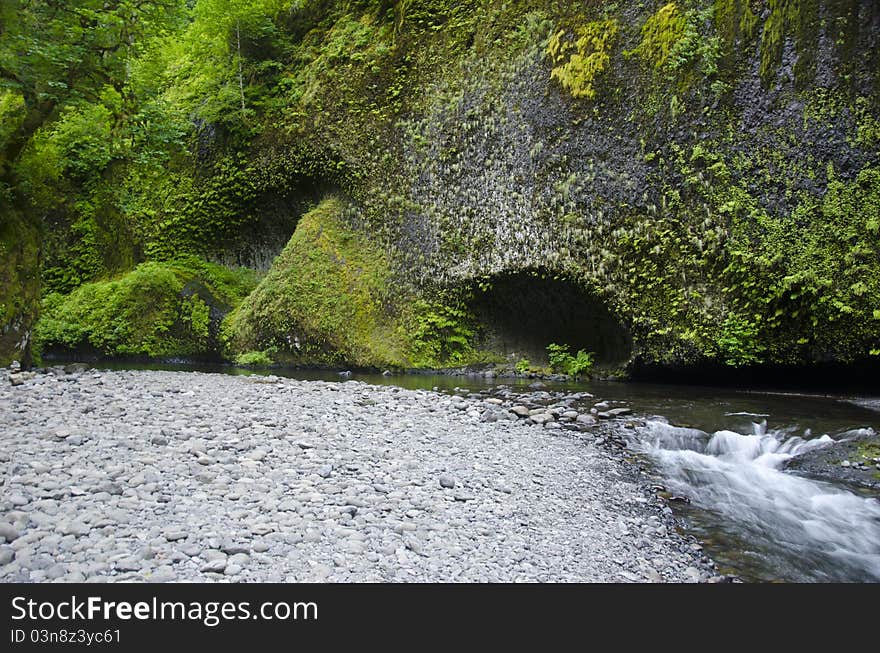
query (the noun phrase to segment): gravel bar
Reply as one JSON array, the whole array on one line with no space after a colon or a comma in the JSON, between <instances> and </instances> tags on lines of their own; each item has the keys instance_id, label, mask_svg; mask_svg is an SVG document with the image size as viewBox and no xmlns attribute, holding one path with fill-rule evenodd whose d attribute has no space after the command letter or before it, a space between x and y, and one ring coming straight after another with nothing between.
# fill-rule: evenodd
<instances>
[{"instance_id":1,"label":"gravel bar","mask_svg":"<svg viewBox=\"0 0 880 653\"><path fill-rule=\"evenodd\" d=\"M584 432L567 431L553 418L565 408L536 414L507 397L458 396L350 381L335 383L273 377L151 371L96 371L77 367L18 375L0 388L2 495L0 499L0 581L7 582L662 582L702 582L718 576L693 540L680 535L638 471L589 432L596 420L568 410L563 418Z\"/></svg>"}]
</instances>

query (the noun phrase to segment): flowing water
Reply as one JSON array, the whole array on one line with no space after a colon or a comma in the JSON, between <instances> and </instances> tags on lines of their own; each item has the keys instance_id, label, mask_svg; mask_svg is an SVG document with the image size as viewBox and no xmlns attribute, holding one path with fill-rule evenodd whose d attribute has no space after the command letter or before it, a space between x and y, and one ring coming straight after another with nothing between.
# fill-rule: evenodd
<instances>
[{"instance_id":1,"label":"flowing water","mask_svg":"<svg viewBox=\"0 0 880 653\"><path fill-rule=\"evenodd\" d=\"M629 431L629 447L649 459L671 493L690 499L690 504L673 503L678 513L724 571L753 581L880 581L880 501L834 484L809 479L783 470L784 462L801 453L871 429L880 430L880 399L833 396L815 396L694 387L617 383L592 383L558 386L563 389L593 392L597 398L631 405L644 425ZM468 387L475 389L500 383L525 388L529 381L487 380L478 377L354 375L353 379L378 384L392 384L414 389ZM271 371L275 374L303 379L340 380L333 372Z\"/></svg>"},{"instance_id":2,"label":"flowing water","mask_svg":"<svg viewBox=\"0 0 880 653\"><path fill-rule=\"evenodd\" d=\"M707 550L725 570L750 581L880 581L880 501L847 488L782 471L786 462L798 454L880 428L880 416L875 399L744 392L675 386L642 386L631 384L606 384L593 390L599 396L625 400L647 420L629 436L630 447L650 458L670 493L690 499L691 504L673 504L696 536L705 541Z\"/></svg>"},{"instance_id":3,"label":"flowing water","mask_svg":"<svg viewBox=\"0 0 880 653\"><path fill-rule=\"evenodd\" d=\"M757 558L752 564L742 561L749 573L761 577L761 567L770 567L770 579L782 577L798 580L854 580L880 579L880 502L825 483L807 479L781 471L784 463L795 455L831 442L829 435L807 440L786 430L767 429L766 422L755 423L750 434L724 430L712 433L672 425L661 419L654 419L638 430L635 447L656 461L670 490L689 499L708 513L693 518L717 539L741 542L745 548L726 553L725 558L731 559L731 554Z\"/></svg>"}]
</instances>

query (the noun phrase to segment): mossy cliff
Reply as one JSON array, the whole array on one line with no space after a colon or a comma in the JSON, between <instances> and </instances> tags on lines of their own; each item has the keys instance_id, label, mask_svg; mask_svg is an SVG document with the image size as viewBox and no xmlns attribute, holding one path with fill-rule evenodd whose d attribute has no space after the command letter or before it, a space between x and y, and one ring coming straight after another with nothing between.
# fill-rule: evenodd
<instances>
[{"instance_id":1,"label":"mossy cliff","mask_svg":"<svg viewBox=\"0 0 880 653\"><path fill-rule=\"evenodd\" d=\"M10 208L0 206L0 365L7 365L14 360L30 361L33 339L32 328L39 311L40 287L35 270L39 269L39 234L36 229Z\"/></svg>"},{"instance_id":2,"label":"mossy cliff","mask_svg":"<svg viewBox=\"0 0 880 653\"><path fill-rule=\"evenodd\" d=\"M547 322L576 345L636 366L874 364L880 352L880 6L869 0L681 0L674 2L340 2L309 0L303 3L268 2L249 24L239 58L228 110L192 114L174 108L205 91L180 82L180 65L151 86L149 105L163 116L161 140L108 162L97 161L101 180L52 200L43 269L44 287L61 293L130 268L141 260L169 260L184 252L221 263L269 270L262 284L223 325L225 354L306 364L428 366L516 357L550 343L529 342L528 319L492 321L502 306L547 313ZM47 132L31 147L55 152L71 139L72 128ZM603 316L585 330L568 321L591 311ZM531 338L553 339L549 326Z\"/></svg>"}]
</instances>

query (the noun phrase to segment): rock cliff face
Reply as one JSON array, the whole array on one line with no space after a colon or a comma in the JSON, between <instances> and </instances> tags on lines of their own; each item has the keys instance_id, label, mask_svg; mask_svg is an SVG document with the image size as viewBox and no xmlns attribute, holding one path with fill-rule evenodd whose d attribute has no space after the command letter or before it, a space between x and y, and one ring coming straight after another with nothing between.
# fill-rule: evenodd
<instances>
[{"instance_id":1,"label":"rock cliff face","mask_svg":"<svg viewBox=\"0 0 880 653\"><path fill-rule=\"evenodd\" d=\"M303 131L327 134L352 175L362 230L394 254L397 275L421 294L456 288L497 352L533 354L548 342L569 339L611 360L632 356L650 365L794 363L862 360L878 347L878 165L877 80L880 9L872 2L732 2L651 4L643 9L588 4L576 11L550 7L495 15L456 32L452 18L406 45L408 87L397 120L315 118ZM590 327L584 313L614 316ZM520 299L539 288L543 300L529 305ZM478 308L497 292L491 317ZM381 73L370 86L389 92ZM511 297L512 274L521 280ZM551 328L535 328L535 315Z\"/></svg>"},{"instance_id":2,"label":"rock cliff face","mask_svg":"<svg viewBox=\"0 0 880 653\"><path fill-rule=\"evenodd\" d=\"M33 325L38 313L39 301L39 235L36 229L30 225L17 213L9 207L0 207L0 364L7 365L13 360L30 361L33 333Z\"/></svg>"},{"instance_id":3,"label":"rock cliff face","mask_svg":"<svg viewBox=\"0 0 880 653\"><path fill-rule=\"evenodd\" d=\"M250 238L259 219L273 226L274 244L260 244L267 259L282 249L297 216L271 219L285 202L298 216L306 203L320 201L254 294L235 310L224 326L227 356L258 351L292 363L427 366L539 356L550 341L594 351L600 360L646 367L873 364L880 351L880 5L870 0L689 0L639 3L447 2L311 2L275 17L290 45L280 77L288 80L283 101L262 111L263 130L245 145L211 141L206 147L234 153L255 179L247 208L273 206L237 232L241 243L219 250L204 237L196 249L207 258L227 261ZM332 276L330 287L313 283L317 274Z\"/></svg>"}]
</instances>

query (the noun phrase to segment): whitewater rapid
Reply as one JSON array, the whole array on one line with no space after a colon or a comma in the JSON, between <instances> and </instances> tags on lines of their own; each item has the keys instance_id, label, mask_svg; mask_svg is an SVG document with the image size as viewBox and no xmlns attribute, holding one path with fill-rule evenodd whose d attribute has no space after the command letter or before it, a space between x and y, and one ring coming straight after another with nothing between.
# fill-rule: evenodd
<instances>
[{"instance_id":1,"label":"whitewater rapid","mask_svg":"<svg viewBox=\"0 0 880 653\"><path fill-rule=\"evenodd\" d=\"M636 429L632 446L654 459L665 477L668 488L676 494L687 497L694 505L718 514L750 539L756 538L769 548L780 547L789 554L815 560L816 569L807 576L818 580L880 580L880 503L826 483L783 472L785 462L798 454L830 444L833 440L827 434L817 438L794 436L786 430L768 430L766 422L754 423L751 434L725 430L709 433L697 429L674 426L659 417ZM841 434L842 438L858 435L862 430Z\"/></svg>"}]
</instances>

